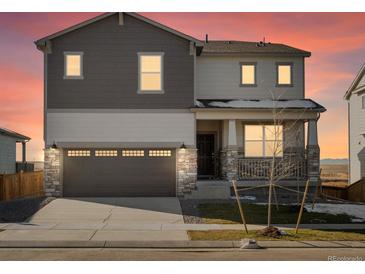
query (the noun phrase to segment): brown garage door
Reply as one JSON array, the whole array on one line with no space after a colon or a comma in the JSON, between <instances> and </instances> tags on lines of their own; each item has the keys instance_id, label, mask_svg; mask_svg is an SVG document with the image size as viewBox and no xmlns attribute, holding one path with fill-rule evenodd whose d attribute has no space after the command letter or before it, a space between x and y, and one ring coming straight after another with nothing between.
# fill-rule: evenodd
<instances>
[{"instance_id":1,"label":"brown garage door","mask_svg":"<svg viewBox=\"0 0 365 274\"><path fill-rule=\"evenodd\" d=\"M176 196L176 161L175 150L171 149L64 149L63 186L63 194L67 197L124 197L172 196Z\"/></svg>"}]
</instances>

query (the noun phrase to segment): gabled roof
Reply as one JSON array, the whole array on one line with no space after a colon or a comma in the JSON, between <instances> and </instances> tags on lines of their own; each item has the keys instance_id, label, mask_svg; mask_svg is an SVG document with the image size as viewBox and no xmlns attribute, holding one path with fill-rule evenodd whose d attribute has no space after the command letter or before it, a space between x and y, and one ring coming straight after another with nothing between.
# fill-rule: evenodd
<instances>
[{"instance_id":1,"label":"gabled roof","mask_svg":"<svg viewBox=\"0 0 365 274\"><path fill-rule=\"evenodd\" d=\"M20 141L28 141L32 138L29 137L18 133L4 128L0 128L0 134L15 138Z\"/></svg>"},{"instance_id":2,"label":"gabled roof","mask_svg":"<svg viewBox=\"0 0 365 274\"><path fill-rule=\"evenodd\" d=\"M365 63L364 63L361 68L357 75L351 84L349 88L346 92L344 97L347 101L349 99L352 93L357 93L365 90L365 85L358 87L359 82L361 81L364 76L365 78Z\"/></svg>"},{"instance_id":3,"label":"gabled roof","mask_svg":"<svg viewBox=\"0 0 365 274\"><path fill-rule=\"evenodd\" d=\"M259 109L263 110L278 109L304 110L310 110L318 112L325 112L326 110L323 106L310 99L281 100L245 100L241 99L235 100L200 100L195 101L195 108L212 108L235 109Z\"/></svg>"},{"instance_id":4,"label":"gabled roof","mask_svg":"<svg viewBox=\"0 0 365 274\"><path fill-rule=\"evenodd\" d=\"M306 51L283 44L272 43L239 41L230 41L210 40L204 43L203 47L202 54L248 54L268 54L291 55L296 55L308 57L312 54L310 52Z\"/></svg>"},{"instance_id":5,"label":"gabled roof","mask_svg":"<svg viewBox=\"0 0 365 274\"><path fill-rule=\"evenodd\" d=\"M111 13L105 13L85 21L63 30L47 36L40 39L34 42L38 46L36 47L44 46L45 42L73 31L81 28L98 21L111 16L118 14L118 12L113 12ZM198 45L201 45L202 43L200 40L190 36L171 28L138 14L133 12L123 12L123 13L140 20L159 28L166 31L181 37L187 40L194 42Z\"/></svg>"}]
</instances>

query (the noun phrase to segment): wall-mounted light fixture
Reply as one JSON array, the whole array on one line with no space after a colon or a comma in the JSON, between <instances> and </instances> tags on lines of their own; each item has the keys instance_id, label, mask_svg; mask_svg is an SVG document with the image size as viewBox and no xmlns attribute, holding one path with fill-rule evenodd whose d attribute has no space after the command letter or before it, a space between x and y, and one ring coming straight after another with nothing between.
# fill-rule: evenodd
<instances>
[{"instance_id":1,"label":"wall-mounted light fixture","mask_svg":"<svg viewBox=\"0 0 365 274\"><path fill-rule=\"evenodd\" d=\"M52 150L58 149L57 145L56 145L55 141L54 141L51 147Z\"/></svg>"},{"instance_id":2,"label":"wall-mounted light fixture","mask_svg":"<svg viewBox=\"0 0 365 274\"><path fill-rule=\"evenodd\" d=\"M180 149L181 149L185 150L186 148L185 143L184 145L184 141L180 147Z\"/></svg>"}]
</instances>

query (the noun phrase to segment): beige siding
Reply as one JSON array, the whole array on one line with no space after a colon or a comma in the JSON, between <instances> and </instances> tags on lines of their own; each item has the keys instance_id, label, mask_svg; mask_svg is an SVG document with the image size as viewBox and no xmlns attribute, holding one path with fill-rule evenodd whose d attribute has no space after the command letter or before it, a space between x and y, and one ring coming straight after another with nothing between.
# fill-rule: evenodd
<instances>
[{"instance_id":1,"label":"beige siding","mask_svg":"<svg viewBox=\"0 0 365 274\"><path fill-rule=\"evenodd\" d=\"M349 153L350 159L350 182L353 183L357 181L361 178L361 167L360 162L358 157L358 153L365 147L365 137L361 134L365 134L365 110L362 109L362 102L361 97L354 93L349 100L349 109L350 107L349 116L349 141L350 149Z\"/></svg>"},{"instance_id":2,"label":"beige siding","mask_svg":"<svg viewBox=\"0 0 365 274\"><path fill-rule=\"evenodd\" d=\"M285 99L297 99L304 98L303 57L244 57L202 56L197 58L196 73L196 95L197 99L272 99L271 90L276 98ZM293 87L276 88L276 62L293 62ZM257 87L240 87L240 69L239 62L257 62Z\"/></svg>"},{"instance_id":3,"label":"beige siding","mask_svg":"<svg viewBox=\"0 0 365 274\"><path fill-rule=\"evenodd\" d=\"M133 142L138 143L151 142L155 143L174 142L179 143L185 142L186 145L195 145L195 126L194 115L191 113L47 113L47 145L51 145L53 141L60 142Z\"/></svg>"}]
</instances>

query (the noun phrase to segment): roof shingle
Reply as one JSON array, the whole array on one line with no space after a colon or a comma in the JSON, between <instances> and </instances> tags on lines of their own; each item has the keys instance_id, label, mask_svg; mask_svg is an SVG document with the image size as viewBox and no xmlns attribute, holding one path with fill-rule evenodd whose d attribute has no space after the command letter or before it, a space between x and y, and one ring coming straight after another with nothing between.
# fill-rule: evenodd
<instances>
[{"instance_id":1,"label":"roof shingle","mask_svg":"<svg viewBox=\"0 0 365 274\"><path fill-rule=\"evenodd\" d=\"M205 54L271 54L298 55L308 57L312 54L310 52L289 46L284 44L270 43L257 42L237 41L224 41L212 40L207 43L205 42L203 46L202 53Z\"/></svg>"}]
</instances>

